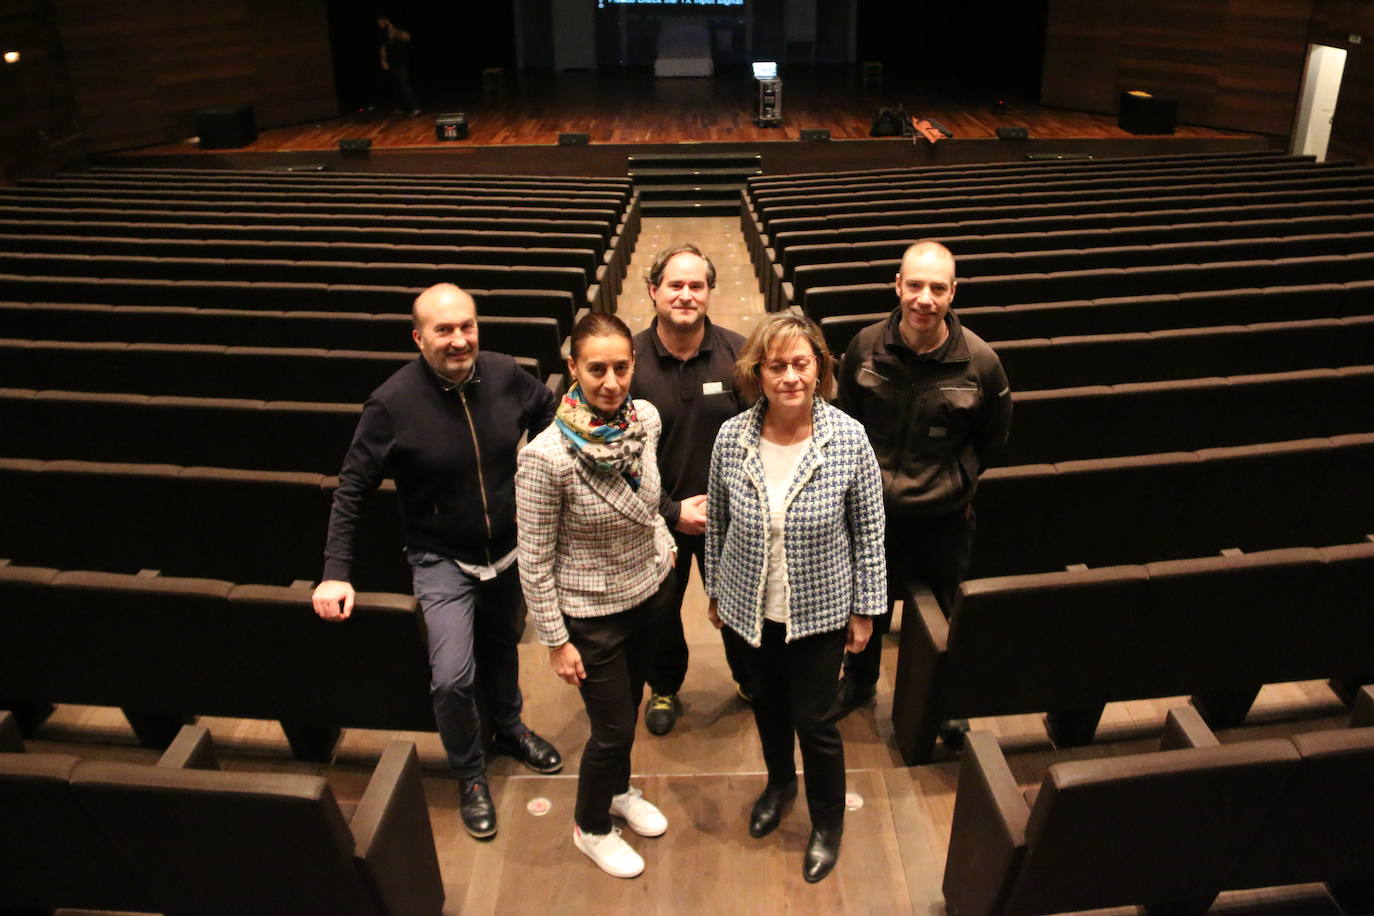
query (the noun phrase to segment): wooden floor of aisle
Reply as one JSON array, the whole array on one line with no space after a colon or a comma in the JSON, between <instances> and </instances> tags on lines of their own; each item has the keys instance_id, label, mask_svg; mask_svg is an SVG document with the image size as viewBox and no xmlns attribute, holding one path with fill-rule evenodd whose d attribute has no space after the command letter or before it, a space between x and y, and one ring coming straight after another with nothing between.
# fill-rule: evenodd
<instances>
[{"instance_id":1,"label":"wooden floor of aisle","mask_svg":"<svg viewBox=\"0 0 1374 916\"><path fill-rule=\"evenodd\" d=\"M588 728L577 693L554 676L530 626L520 651L527 723L560 747L567 763L563 774L534 776L508 758L498 758L490 768L498 808L499 834L485 843L464 834L457 813L457 791L436 734L347 730L331 766L295 762L276 722L203 717L215 736L225 768L323 774L343 803L357 802L384 744L397 736L416 742L425 772L425 785L447 894L446 913L614 913L663 914L815 912L831 914L944 913L940 889L958 769L958 760L941 747L935 764L905 768L893 747L890 717L896 636L886 639L878 699L841 723L853 808L847 816L842 856L834 874L816 886L802 881L801 862L809 825L800 802L775 834L758 841L746 833L748 808L763 785L763 763L749 708L734 693L717 633L707 624L701 582L695 571L682 612L692 656L682 699L686 709L671 735L655 738L641 727L633 755L634 783L666 813L671 827L661 839L628 838L648 862L644 875L628 882L604 875L570 843L576 774ZM646 327L652 311L641 279L654 253L672 243L693 240L714 259L720 273L710 312L717 322L747 333L763 313L763 304L735 217L646 218L618 310L634 332ZM1053 750L1038 714L975 720L974 726L998 733L1019 782L1037 785L1047 765L1057 761L1153 750L1166 710L1186 701L1174 698L1109 705L1094 745L1065 751ZM62 705L29 747L106 759L153 762L158 752L139 747L118 710ZM1321 681L1265 687L1246 727L1222 735L1226 740L1336 726L1346 713ZM546 815L532 813L536 798L552 803Z\"/></svg>"}]
</instances>

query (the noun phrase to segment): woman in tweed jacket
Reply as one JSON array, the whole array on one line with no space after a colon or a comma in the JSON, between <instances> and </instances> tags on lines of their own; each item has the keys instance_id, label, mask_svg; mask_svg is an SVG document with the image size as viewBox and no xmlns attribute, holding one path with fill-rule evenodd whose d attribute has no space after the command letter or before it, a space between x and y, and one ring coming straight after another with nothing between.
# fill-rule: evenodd
<instances>
[{"instance_id":1,"label":"woman in tweed jacket","mask_svg":"<svg viewBox=\"0 0 1374 916\"><path fill-rule=\"evenodd\" d=\"M639 702L656 647L661 617L673 598L674 542L659 511L660 487L656 451L661 421L652 403L628 398L633 368L632 336L622 321L609 314L593 313L580 320L572 331L569 370L575 382L561 402L553 422L520 452L515 482L520 576L526 602L542 644L549 648L551 665L562 679L579 688L592 728L580 765L573 843L607 873L630 878L643 871L644 862L612 826L612 815L620 816L639 835L660 836L668 821L629 784L631 751Z\"/></svg>"},{"instance_id":2,"label":"woman in tweed jacket","mask_svg":"<svg viewBox=\"0 0 1374 916\"><path fill-rule=\"evenodd\" d=\"M774 830L797 789L793 747L800 742L812 828L803 864L804 877L813 883L827 876L837 860L843 827L845 780L843 746L831 712L844 650L861 651L871 633L872 617L885 610L884 516L879 468L865 431L855 420L822 400L835 392L833 360L816 325L806 319L779 312L757 327L741 352L736 371L738 389L758 402L722 426L715 443L709 477L705 580L712 621L749 661L755 718L768 772L768 783L751 812L749 832L758 838Z\"/></svg>"}]
</instances>

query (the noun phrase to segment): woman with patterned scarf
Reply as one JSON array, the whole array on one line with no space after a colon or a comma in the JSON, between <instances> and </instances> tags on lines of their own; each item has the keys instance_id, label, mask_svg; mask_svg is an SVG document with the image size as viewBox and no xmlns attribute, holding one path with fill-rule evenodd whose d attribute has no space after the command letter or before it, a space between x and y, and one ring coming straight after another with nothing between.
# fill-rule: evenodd
<instances>
[{"instance_id":1,"label":"woman with patterned scarf","mask_svg":"<svg viewBox=\"0 0 1374 916\"><path fill-rule=\"evenodd\" d=\"M579 688L592 727L579 770L573 843L609 874L629 878L643 872L644 860L622 839L611 818L617 815L641 836L662 836L668 820L629 783L631 751L642 690L655 652L661 615L672 605L674 542L659 512L660 490L656 450L662 424L652 403L628 398L634 363L630 330L614 315L591 312L573 327L568 367L574 382L558 408L555 421L521 451L515 476L520 574L526 601L541 643L549 648L552 668L564 681Z\"/></svg>"}]
</instances>

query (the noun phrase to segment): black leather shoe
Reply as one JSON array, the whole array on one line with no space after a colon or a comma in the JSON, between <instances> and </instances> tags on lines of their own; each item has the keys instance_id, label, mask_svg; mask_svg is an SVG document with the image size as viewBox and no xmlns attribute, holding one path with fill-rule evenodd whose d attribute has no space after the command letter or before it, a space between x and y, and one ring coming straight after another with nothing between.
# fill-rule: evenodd
<instances>
[{"instance_id":1,"label":"black leather shoe","mask_svg":"<svg viewBox=\"0 0 1374 916\"><path fill-rule=\"evenodd\" d=\"M518 736L509 736L497 735L491 744L494 751L515 758L532 770L544 774L556 773L563 768L563 761L558 751L547 741L528 728L524 728Z\"/></svg>"},{"instance_id":2,"label":"black leather shoe","mask_svg":"<svg viewBox=\"0 0 1374 916\"><path fill-rule=\"evenodd\" d=\"M465 829L473 838L484 839L494 836L497 831L496 817L494 806L485 777L479 777L471 780L461 780L460 785L460 815Z\"/></svg>"},{"instance_id":3,"label":"black leather shoe","mask_svg":"<svg viewBox=\"0 0 1374 916\"><path fill-rule=\"evenodd\" d=\"M842 718L847 714L875 697L876 693L875 685L860 685L847 678L842 678L838 686L835 704L832 710L832 717L836 719Z\"/></svg>"},{"instance_id":4,"label":"black leather shoe","mask_svg":"<svg viewBox=\"0 0 1374 916\"><path fill-rule=\"evenodd\" d=\"M952 751L958 751L962 749L965 743L965 737L970 728L968 719L952 719L941 722L937 729L938 738Z\"/></svg>"},{"instance_id":5,"label":"black leather shoe","mask_svg":"<svg viewBox=\"0 0 1374 916\"><path fill-rule=\"evenodd\" d=\"M755 838L764 837L777 828L787 807L796 796L798 791L797 782L794 780L784 787L776 788L768 785L756 801L751 811L749 826L749 834Z\"/></svg>"},{"instance_id":6,"label":"black leather shoe","mask_svg":"<svg viewBox=\"0 0 1374 916\"><path fill-rule=\"evenodd\" d=\"M805 854L803 869L804 878L809 883L816 883L825 878L833 869L838 859L842 834L842 827L827 830L817 829L812 830Z\"/></svg>"}]
</instances>

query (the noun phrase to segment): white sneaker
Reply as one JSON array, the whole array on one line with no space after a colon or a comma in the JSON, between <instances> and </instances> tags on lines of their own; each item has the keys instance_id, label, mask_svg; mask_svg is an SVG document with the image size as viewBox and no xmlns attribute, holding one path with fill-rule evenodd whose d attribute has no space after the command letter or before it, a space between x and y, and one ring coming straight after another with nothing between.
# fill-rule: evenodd
<instances>
[{"instance_id":1,"label":"white sneaker","mask_svg":"<svg viewBox=\"0 0 1374 916\"><path fill-rule=\"evenodd\" d=\"M604 871L613 876L623 878L632 878L643 872L645 864L641 856L634 851L621 837L620 828L613 828L609 834L592 834L584 833L575 825L573 837L574 845L588 856Z\"/></svg>"},{"instance_id":2,"label":"white sneaker","mask_svg":"<svg viewBox=\"0 0 1374 916\"><path fill-rule=\"evenodd\" d=\"M610 814L624 818L634 832L645 837L657 837L664 834L668 826L668 821L656 806L644 799L639 789L630 786L625 793L613 796L610 807Z\"/></svg>"}]
</instances>

